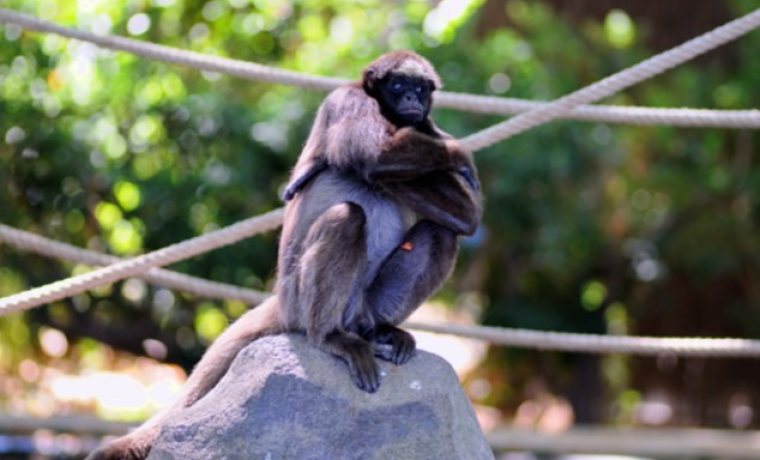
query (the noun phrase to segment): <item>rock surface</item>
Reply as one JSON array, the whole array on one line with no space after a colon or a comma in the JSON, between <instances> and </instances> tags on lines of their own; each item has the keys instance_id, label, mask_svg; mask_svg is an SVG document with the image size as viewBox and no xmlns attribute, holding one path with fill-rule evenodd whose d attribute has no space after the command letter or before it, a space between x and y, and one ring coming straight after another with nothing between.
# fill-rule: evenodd
<instances>
[{"instance_id":1,"label":"rock surface","mask_svg":"<svg viewBox=\"0 0 760 460\"><path fill-rule=\"evenodd\" d=\"M458 459L477 460L494 458L478 425L471 407L452 368L440 357L420 350L408 364L397 366L379 360L384 375L380 390L372 395L357 389L349 378L345 363L310 346L299 335L282 335L257 340L239 353L227 374L207 396L190 408L178 412L163 429L148 459L255 459L270 460L293 459L303 460L384 459Z\"/></svg>"}]
</instances>

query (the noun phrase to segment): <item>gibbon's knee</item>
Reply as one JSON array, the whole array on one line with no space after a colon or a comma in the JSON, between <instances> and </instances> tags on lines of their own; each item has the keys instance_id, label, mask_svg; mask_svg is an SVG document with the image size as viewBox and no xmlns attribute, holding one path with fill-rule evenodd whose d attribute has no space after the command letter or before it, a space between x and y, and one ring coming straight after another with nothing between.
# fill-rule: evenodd
<instances>
[{"instance_id":1,"label":"gibbon's knee","mask_svg":"<svg viewBox=\"0 0 760 460\"><path fill-rule=\"evenodd\" d=\"M305 245L307 248L315 243L336 242L345 245L354 245L359 239L363 244L364 236L364 228L366 220L365 215L361 207L355 203L347 202L334 205L326 210L312 225L307 235Z\"/></svg>"},{"instance_id":2,"label":"gibbon's knee","mask_svg":"<svg viewBox=\"0 0 760 460\"><path fill-rule=\"evenodd\" d=\"M428 220L422 220L410 229L405 236L404 241L385 262L367 292L366 300L377 323L398 324L407 318L419 305L423 300L437 290L451 271L458 250L457 235L447 228Z\"/></svg>"},{"instance_id":3,"label":"gibbon's knee","mask_svg":"<svg viewBox=\"0 0 760 460\"><path fill-rule=\"evenodd\" d=\"M428 262L421 271L422 277L429 278L435 284L441 283L448 275L452 267L458 252L458 241L457 234L448 228L426 219L417 223L408 233L406 239L411 243L411 247L407 247L409 253L414 254L415 249L422 249L426 253ZM406 252L402 247L401 252Z\"/></svg>"}]
</instances>

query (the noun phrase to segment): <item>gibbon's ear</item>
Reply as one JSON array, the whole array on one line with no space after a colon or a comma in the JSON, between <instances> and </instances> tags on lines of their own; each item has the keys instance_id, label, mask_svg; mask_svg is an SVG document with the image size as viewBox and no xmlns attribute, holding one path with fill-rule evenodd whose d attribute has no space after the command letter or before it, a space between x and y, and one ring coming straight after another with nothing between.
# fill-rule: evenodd
<instances>
[{"instance_id":1,"label":"gibbon's ear","mask_svg":"<svg viewBox=\"0 0 760 460\"><path fill-rule=\"evenodd\" d=\"M374 90L376 89L376 85L377 75L375 69L371 68L366 68L362 75L362 82L364 90L369 94L373 94Z\"/></svg>"}]
</instances>

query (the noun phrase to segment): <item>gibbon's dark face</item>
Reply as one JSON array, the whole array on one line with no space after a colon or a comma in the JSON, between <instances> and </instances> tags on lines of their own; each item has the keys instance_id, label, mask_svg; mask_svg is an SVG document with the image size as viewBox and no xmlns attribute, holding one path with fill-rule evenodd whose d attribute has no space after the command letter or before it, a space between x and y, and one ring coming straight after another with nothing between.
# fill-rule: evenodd
<instances>
[{"instance_id":1,"label":"gibbon's dark face","mask_svg":"<svg viewBox=\"0 0 760 460\"><path fill-rule=\"evenodd\" d=\"M429 80L419 76L395 73L391 73L383 79L378 87L380 102L384 107L387 115L393 123L399 127L414 126L424 121L430 112L433 85Z\"/></svg>"}]
</instances>

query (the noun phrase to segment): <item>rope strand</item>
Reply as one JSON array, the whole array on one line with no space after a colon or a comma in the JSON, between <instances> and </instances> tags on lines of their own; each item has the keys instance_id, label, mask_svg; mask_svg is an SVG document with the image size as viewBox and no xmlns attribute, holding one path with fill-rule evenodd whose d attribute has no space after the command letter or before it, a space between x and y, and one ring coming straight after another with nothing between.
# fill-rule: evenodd
<instances>
[{"instance_id":1,"label":"rope strand","mask_svg":"<svg viewBox=\"0 0 760 460\"><path fill-rule=\"evenodd\" d=\"M553 120L582 104L590 103L604 98L692 59L697 56L737 38L760 26L760 8L755 11L727 23L676 47L656 55L590 85L573 92L550 103L519 115L481 131L461 139L462 145L471 150L476 151Z\"/></svg>"},{"instance_id":2,"label":"rope strand","mask_svg":"<svg viewBox=\"0 0 760 460\"><path fill-rule=\"evenodd\" d=\"M505 328L443 324L430 324L409 322L404 326L420 331L452 335L484 341L497 345L544 350L558 350L570 352L599 353L619 353L643 355L656 355L667 353L679 356L700 357L728 357L747 358L760 356L760 341L754 340L722 338L672 338L598 335L550 332ZM149 282L169 288L192 293L203 297L237 299L252 304L260 303L270 294L154 268L140 276ZM122 260L116 257L82 249L0 224L0 240L18 248L57 258L93 265L107 265Z\"/></svg>"},{"instance_id":3,"label":"rope strand","mask_svg":"<svg viewBox=\"0 0 760 460\"><path fill-rule=\"evenodd\" d=\"M154 268L138 276L150 283L170 289L194 294L201 297L239 300L255 306L271 294L233 285L208 280L162 269ZM86 264L92 266L107 266L123 260L117 257L79 248L71 245L59 242L25 231L0 224L0 240L19 249L30 251L46 256Z\"/></svg>"},{"instance_id":4,"label":"rope strand","mask_svg":"<svg viewBox=\"0 0 760 460\"><path fill-rule=\"evenodd\" d=\"M558 118L582 121L652 126L701 127L741 129L760 129L760 110L720 110L685 108L651 108L631 106L607 105L581 105ZM434 103L437 107L454 109L492 115L515 115L548 105L549 101L534 101L512 98L441 92L436 94Z\"/></svg>"},{"instance_id":5,"label":"rope strand","mask_svg":"<svg viewBox=\"0 0 760 460\"><path fill-rule=\"evenodd\" d=\"M477 150L557 118L596 108L579 106L598 100L671 68L760 26L760 8L751 13L703 35L550 103L540 103L511 119L463 139L466 148ZM652 354L666 353L694 356L760 357L760 341L737 339L618 337L448 325L410 324L417 329L480 338L494 343L543 349L555 349L571 351ZM145 273L157 267L173 263L275 228L281 224L283 213L281 208L243 221L231 226L131 259L116 262L109 266L0 299L0 316L58 300L98 286ZM160 60L259 80L327 90L345 81L340 79L324 79L250 63L199 54L113 36L99 36L63 27L0 8L0 22L9 22L31 29L50 32L95 43L105 47L127 51ZM465 105L475 100L463 95L456 96L443 93L443 103ZM59 254L75 254L70 248L58 247ZM756 111L744 111L731 114L752 117ZM499 99L491 104L489 109L510 102ZM649 123L640 112L640 123ZM161 271L152 271L145 276L152 276Z\"/></svg>"},{"instance_id":6,"label":"rope strand","mask_svg":"<svg viewBox=\"0 0 760 460\"><path fill-rule=\"evenodd\" d=\"M12 24L31 30L50 33L95 44L103 48L128 52L148 58L201 70L223 73L241 78L318 90L328 91L350 80L328 77L319 77L249 62L199 53L122 37L96 34L60 25L0 7L0 22ZM645 125L664 125L688 127L716 127L740 129L760 129L760 110L729 111L681 108L674 109L613 106L581 106L560 117L588 121ZM436 93L435 105L439 107L488 114L514 115L550 104L545 102L447 92Z\"/></svg>"},{"instance_id":7,"label":"rope strand","mask_svg":"<svg viewBox=\"0 0 760 460\"><path fill-rule=\"evenodd\" d=\"M460 336L485 341L492 344L531 349L603 354L614 353L655 356L665 354L694 357L712 357L755 358L760 357L760 340L728 338L682 338L660 337L622 336L553 332L481 326L467 326L451 324L427 324L410 322L403 325L409 328L421 331Z\"/></svg>"},{"instance_id":8,"label":"rope strand","mask_svg":"<svg viewBox=\"0 0 760 460\"><path fill-rule=\"evenodd\" d=\"M470 136L462 140L466 148L477 150L505 138L551 120L559 113L566 113L578 104L610 95L618 90L650 77L743 34L760 24L760 9L753 12L666 52L658 55L553 102L517 116L507 121ZM215 235L237 228L238 223L230 227L130 260L118 263L93 272L64 280L0 299L0 314L36 306L82 292L97 285L111 282L141 273L149 269L177 261L231 243L223 239L217 239ZM176 246L189 249L186 255L172 253L171 261L163 262L161 258L153 256ZM275 226L281 221L282 213L281 208L266 215L277 215L279 219ZM246 236L240 235L236 241ZM109 37L117 42L116 37ZM197 251L197 247L205 249Z\"/></svg>"},{"instance_id":9,"label":"rope strand","mask_svg":"<svg viewBox=\"0 0 760 460\"><path fill-rule=\"evenodd\" d=\"M282 209L278 209L237 223L225 228L130 259L124 260L111 265L0 299L0 316L34 307L59 300L105 284L141 274L152 268L171 264L209 251L215 248L234 243L253 235L275 229L281 224L283 215Z\"/></svg>"}]
</instances>

